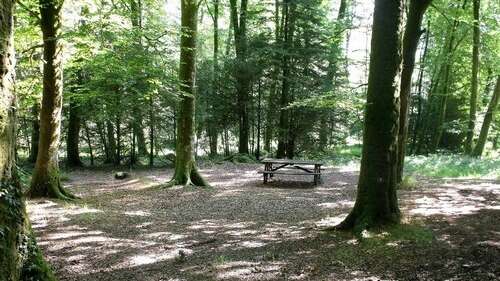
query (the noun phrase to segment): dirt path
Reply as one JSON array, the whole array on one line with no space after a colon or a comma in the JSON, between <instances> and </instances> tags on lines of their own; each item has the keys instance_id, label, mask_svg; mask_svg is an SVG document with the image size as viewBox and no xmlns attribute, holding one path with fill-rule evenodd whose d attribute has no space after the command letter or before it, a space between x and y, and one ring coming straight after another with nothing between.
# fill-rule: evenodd
<instances>
[{"instance_id":1,"label":"dirt path","mask_svg":"<svg viewBox=\"0 0 500 281\"><path fill-rule=\"evenodd\" d=\"M279 181L263 186L257 165L233 165L206 167L201 171L216 188L210 190L173 188L167 190L154 188L156 184L167 181L173 170L152 170L132 172L132 177L123 181L114 180L112 171L96 171L84 170L71 172L65 186L84 199L75 204L43 200L29 201L28 208L40 245L61 280L139 280L143 281L216 280L500 280L500 183L491 181L454 180L450 181L421 181L415 190L400 192L401 207L408 225L400 227L389 234L384 233L358 240L346 233L322 233L317 228L339 222L352 207L355 196L356 171L327 168L323 185L314 187L308 182Z\"/></svg>"}]
</instances>

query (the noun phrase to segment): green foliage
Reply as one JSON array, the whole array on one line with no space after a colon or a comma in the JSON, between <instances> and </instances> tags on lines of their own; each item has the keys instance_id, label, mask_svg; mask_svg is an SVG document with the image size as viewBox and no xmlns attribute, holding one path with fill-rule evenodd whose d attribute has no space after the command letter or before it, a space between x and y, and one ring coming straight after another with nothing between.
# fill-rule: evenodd
<instances>
[{"instance_id":1,"label":"green foliage","mask_svg":"<svg viewBox=\"0 0 500 281\"><path fill-rule=\"evenodd\" d=\"M339 146L322 152L320 151L316 151L312 153L304 155L304 158L321 160L322 161L329 165L337 166L346 165L352 163L358 163L361 159L362 149L361 145L351 145L347 146Z\"/></svg>"},{"instance_id":2,"label":"green foliage","mask_svg":"<svg viewBox=\"0 0 500 281\"><path fill-rule=\"evenodd\" d=\"M443 178L458 178L462 177L467 178L497 178L500 174L500 159L486 158L480 159L461 155L447 154L433 154L426 156L413 156L407 157L405 165L405 172L410 175L421 176L427 176Z\"/></svg>"}]
</instances>

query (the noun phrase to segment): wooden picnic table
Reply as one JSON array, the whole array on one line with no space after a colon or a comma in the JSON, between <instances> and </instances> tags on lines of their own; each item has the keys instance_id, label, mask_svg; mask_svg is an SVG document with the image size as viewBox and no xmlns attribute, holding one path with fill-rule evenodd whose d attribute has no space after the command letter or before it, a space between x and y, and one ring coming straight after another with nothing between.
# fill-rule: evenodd
<instances>
[{"instance_id":1,"label":"wooden picnic table","mask_svg":"<svg viewBox=\"0 0 500 281\"><path fill-rule=\"evenodd\" d=\"M264 171L260 172L263 174L264 184L268 182L268 179L273 178L274 174L287 175L314 175L314 184L317 185L321 180L321 167L323 163L317 161L305 160L283 159L278 159L266 158L261 161L264 165Z\"/></svg>"}]
</instances>

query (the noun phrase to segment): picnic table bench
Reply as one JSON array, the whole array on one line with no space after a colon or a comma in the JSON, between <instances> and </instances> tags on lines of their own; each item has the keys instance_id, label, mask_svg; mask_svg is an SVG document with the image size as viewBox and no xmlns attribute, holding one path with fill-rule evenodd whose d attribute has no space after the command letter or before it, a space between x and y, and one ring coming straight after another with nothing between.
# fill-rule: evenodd
<instances>
[{"instance_id":1,"label":"picnic table bench","mask_svg":"<svg viewBox=\"0 0 500 281\"><path fill-rule=\"evenodd\" d=\"M314 184L317 185L321 180L321 169L322 163L317 161L304 160L284 159L278 159L266 158L261 161L264 165L264 171L260 171L263 175L264 184L268 182L268 179L273 178L274 174L287 175L310 175L314 176Z\"/></svg>"}]
</instances>

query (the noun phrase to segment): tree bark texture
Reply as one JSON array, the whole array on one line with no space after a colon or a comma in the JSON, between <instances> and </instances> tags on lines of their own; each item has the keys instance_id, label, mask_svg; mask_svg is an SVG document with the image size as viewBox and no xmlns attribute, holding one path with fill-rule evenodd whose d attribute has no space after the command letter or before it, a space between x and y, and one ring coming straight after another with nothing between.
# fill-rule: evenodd
<instances>
[{"instance_id":1,"label":"tree bark texture","mask_svg":"<svg viewBox=\"0 0 500 281\"><path fill-rule=\"evenodd\" d=\"M475 125L476 121L477 103L478 91L479 57L480 37L479 16L480 4L480 0L473 0L473 16L474 20L473 35L473 42L472 65L471 90L469 110L469 116L467 132L466 140L465 145L465 150L466 154L472 154Z\"/></svg>"},{"instance_id":2,"label":"tree bark texture","mask_svg":"<svg viewBox=\"0 0 500 281\"><path fill-rule=\"evenodd\" d=\"M84 166L80 158L79 151L79 144L81 124L80 110L79 106L76 101L72 98L70 98L70 103L69 116L67 138L67 165L71 167L79 167Z\"/></svg>"},{"instance_id":3,"label":"tree bark texture","mask_svg":"<svg viewBox=\"0 0 500 281\"><path fill-rule=\"evenodd\" d=\"M484 119L481 129L480 134L472 155L475 157L481 157L486 143L489 130L492 122L493 122L496 110L497 110L500 97L500 76L498 76L493 94L491 99L486 113Z\"/></svg>"},{"instance_id":4,"label":"tree bark texture","mask_svg":"<svg viewBox=\"0 0 500 281\"><path fill-rule=\"evenodd\" d=\"M250 76L249 69L247 64L248 60L247 31L247 12L248 0L241 0L239 14L238 13L237 0L230 0L231 20L234 31L236 58L235 73L237 93L237 110L239 121L239 134L238 153L249 154L248 142L249 144L249 127L248 104L250 85Z\"/></svg>"},{"instance_id":5,"label":"tree bark texture","mask_svg":"<svg viewBox=\"0 0 500 281\"><path fill-rule=\"evenodd\" d=\"M282 78L280 102L280 111L278 139L277 158L293 158L293 150L290 146L294 144L289 142L290 132L290 126L291 122L290 117L290 109L285 108L290 104L291 76L291 56L290 52L293 44L293 40L295 29L295 4L290 0L285 0L283 4L283 9L284 23L283 27L284 47L282 61Z\"/></svg>"},{"instance_id":6,"label":"tree bark texture","mask_svg":"<svg viewBox=\"0 0 500 281\"><path fill-rule=\"evenodd\" d=\"M408 132L408 118L409 98L411 93L412 79L412 75L414 70L416 53L420 37L423 32L421 28L422 19L425 12L432 0L410 0L409 12L405 28L403 40L403 65L401 77L400 94L400 116L398 136L398 165L396 178L398 183L402 182L405 155L406 151L406 144Z\"/></svg>"},{"instance_id":7,"label":"tree bark texture","mask_svg":"<svg viewBox=\"0 0 500 281\"><path fill-rule=\"evenodd\" d=\"M31 280L49 281L55 279L49 267L45 262L32 233L28 217L25 210L25 206L21 188L16 172L15 154L16 138L16 98L14 92L15 68L15 59L13 41L14 21L13 14L15 1L3 0L0 4L0 134L0 237L0 280L10 281Z\"/></svg>"},{"instance_id":8,"label":"tree bark texture","mask_svg":"<svg viewBox=\"0 0 500 281\"><path fill-rule=\"evenodd\" d=\"M195 74L197 25L197 0L186 0L181 2L181 26L182 30L181 43L179 76L181 100L180 99L177 115L177 133L176 146L175 169L174 176L168 185L185 185L208 186L208 184L199 173L196 167L193 152L193 144L195 120Z\"/></svg>"},{"instance_id":9,"label":"tree bark texture","mask_svg":"<svg viewBox=\"0 0 500 281\"><path fill-rule=\"evenodd\" d=\"M399 122L399 80L401 65L400 47L401 43L401 28L404 10L403 5L404 1L384 0L376 0L374 14L367 99L367 103L365 111L365 123L363 137L363 149L356 201L353 209L347 217L337 228L344 229L353 229L357 232L373 227L387 224L398 223L400 218L400 211L398 206L396 188L397 150L397 142Z\"/></svg>"},{"instance_id":10,"label":"tree bark texture","mask_svg":"<svg viewBox=\"0 0 500 281\"><path fill-rule=\"evenodd\" d=\"M40 117L40 136L37 159L33 173L30 189L28 195L32 197L47 197L65 199L72 199L75 197L62 187L60 180L58 157L58 152L60 140L61 128L62 94L63 87L62 66L62 48L59 38L60 34L62 1L58 0L39 0L40 12L41 17L40 21L43 37L43 59L44 63L43 72L43 93Z\"/></svg>"}]
</instances>

